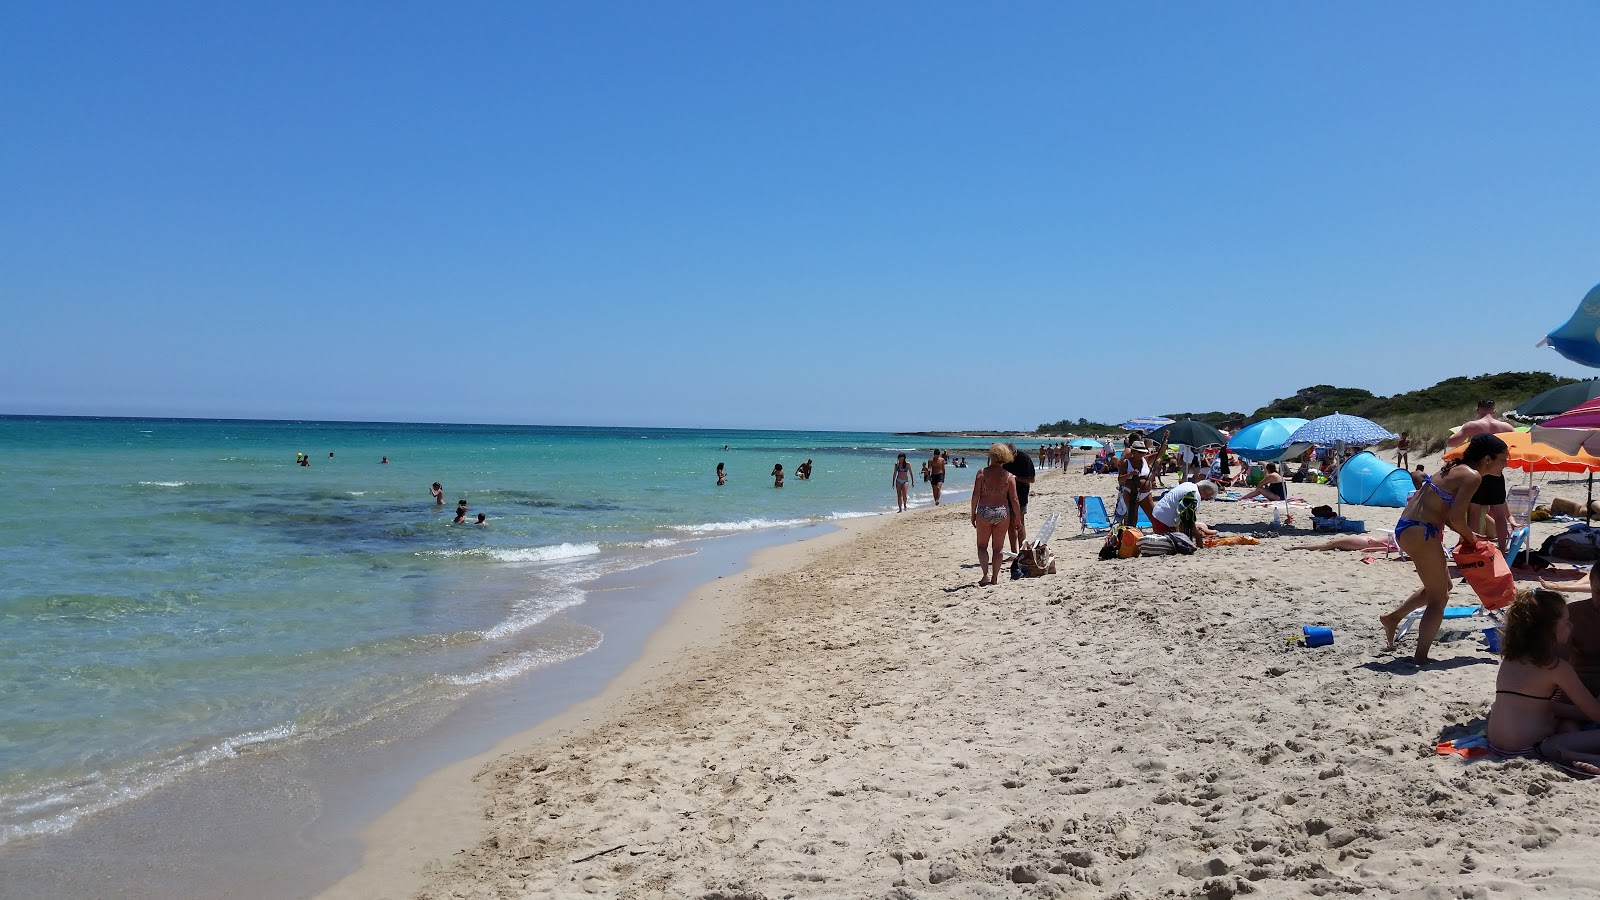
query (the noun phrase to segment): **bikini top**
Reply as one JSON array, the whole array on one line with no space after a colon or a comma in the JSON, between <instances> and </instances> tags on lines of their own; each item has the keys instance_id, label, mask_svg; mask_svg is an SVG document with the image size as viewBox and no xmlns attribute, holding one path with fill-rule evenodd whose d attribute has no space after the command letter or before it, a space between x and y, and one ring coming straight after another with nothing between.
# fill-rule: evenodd
<instances>
[{"instance_id":1,"label":"bikini top","mask_svg":"<svg viewBox=\"0 0 1600 900\"><path fill-rule=\"evenodd\" d=\"M1497 689L1495 694L1509 694L1539 700L1554 700L1559 691L1559 688L1548 697L1533 695L1509 689Z\"/></svg>"},{"instance_id":2,"label":"bikini top","mask_svg":"<svg viewBox=\"0 0 1600 900\"><path fill-rule=\"evenodd\" d=\"M1455 497L1454 493L1444 491L1436 484L1432 482L1428 476L1424 475L1423 480L1424 485L1431 488L1441 500L1448 506L1453 504Z\"/></svg>"}]
</instances>

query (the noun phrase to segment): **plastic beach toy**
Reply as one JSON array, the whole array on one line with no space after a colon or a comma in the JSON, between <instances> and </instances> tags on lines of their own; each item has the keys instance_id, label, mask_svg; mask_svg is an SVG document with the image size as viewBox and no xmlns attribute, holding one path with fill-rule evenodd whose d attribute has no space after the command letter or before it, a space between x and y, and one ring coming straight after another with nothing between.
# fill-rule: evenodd
<instances>
[{"instance_id":1,"label":"plastic beach toy","mask_svg":"<svg viewBox=\"0 0 1600 900\"><path fill-rule=\"evenodd\" d=\"M1497 655L1501 653L1501 629L1494 625L1483 630L1482 634L1488 650Z\"/></svg>"},{"instance_id":2,"label":"plastic beach toy","mask_svg":"<svg viewBox=\"0 0 1600 900\"><path fill-rule=\"evenodd\" d=\"M1303 626L1303 636L1306 647L1316 647L1329 645L1333 644L1333 633L1331 627L1317 626Z\"/></svg>"}]
</instances>

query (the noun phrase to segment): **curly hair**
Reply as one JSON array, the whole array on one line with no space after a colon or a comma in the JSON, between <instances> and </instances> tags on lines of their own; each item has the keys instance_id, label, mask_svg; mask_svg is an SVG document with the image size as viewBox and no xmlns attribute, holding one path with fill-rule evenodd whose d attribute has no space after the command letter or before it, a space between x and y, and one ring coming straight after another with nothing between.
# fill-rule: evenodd
<instances>
[{"instance_id":1,"label":"curly hair","mask_svg":"<svg viewBox=\"0 0 1600 900\"><path fill-rule=\"evenodd\" d=\"M1503 658L1543 667L1553 665L1558 658L1557 626L1565 612L1566 601L1560 593L1543 589L1520 590L1506 612L1502 636Z\"/></svg>"}]
</instances>

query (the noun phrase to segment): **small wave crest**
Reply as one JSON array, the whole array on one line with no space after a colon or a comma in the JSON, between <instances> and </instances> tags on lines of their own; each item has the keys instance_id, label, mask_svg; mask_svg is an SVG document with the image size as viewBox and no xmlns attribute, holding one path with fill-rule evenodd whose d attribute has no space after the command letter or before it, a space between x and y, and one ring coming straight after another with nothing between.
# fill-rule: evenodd
<instances>
[{"instance_id":1,"label":"small wave crest","mask_svg":"<svg viewBox=\"0 0 1600 900\"><path fill-rule=\"evenodd\" d=\"M81 819L146 795L174 781L185 774L221 760L235 758L243 749L254 745L296 737L297 729L293 722L276 727L244 733L223 739L205 749L110 773L95 773L70 781L55 781L13 794L0 794L0 846L19 838L65 832Z\"/></svg>"},{"instance_id":2,"label":"small wave crest","mask_svg":"<svg viewBox=\"0 0 1600 900\"><path fill-rule=\"evenodd\" d=\"M557 612L583 603L587 596L586 592L571 585L563 585L551 593L528 598L516 604L511 615L501 622L478 633L485 640L495 640L504 638L538 625Z\"/></svg>"},{"instance_id":3,"label":"small wave crest","mask_svg":"<svg viewBox=\"0 0 1600 900\"><path fill-rule=\"evenodd\" d=\"M730 522L717 522L692 525L673 526L675 530L695 534L707 534L748 531L771 528L788 527L809 524L812 520L803 518L789 519L768 519L759 517Z\"/></svg>"},{"instance_id":4,"label":"small wave crest","mask_svg":"<svg viewBox=\"0 0 1600 900\"><path fill-rule=\"evenodd\" d=\"M191 483L182 481L141 481L137 483L142 486L177 487L187 486Z\"/></svg>"},{"instance_id":5,"label":"small wave crest","mask_svg":"<svg viewBox=\"0 0 1600 900\"><path fill-rule=\"evenodd\" d=\"M467 674L443 677L443 681L454 686L467 687L508 680L531 670L575 658L600 646L604 639L598 631L594 631L589 641L573 640L554 646L525 651L501 660L485 669Z\"/></svg>"},{"instance_id":6,"label":"small wave crest","mask_svg":"<svg viewBox=\"0 0 1600 900\"><path fill-rule=\"evenodd\" d=\"M439 550L421 551L418 555L452 557L481 557L509 563L552 562L594 555L602 552L598 543L563 543L558 545L521 548L479 548L455 550Z\"/></svg>"}]
</instances>

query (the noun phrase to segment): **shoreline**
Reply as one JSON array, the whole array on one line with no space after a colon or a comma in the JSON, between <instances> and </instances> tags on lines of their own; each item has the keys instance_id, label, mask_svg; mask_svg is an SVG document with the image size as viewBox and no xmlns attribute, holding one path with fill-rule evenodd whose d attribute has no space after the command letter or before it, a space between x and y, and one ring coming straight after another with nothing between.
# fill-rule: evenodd
<instances>
[{"instance_id":1,"label":"shoreline","mask_svg":"<svg viewBox=\"0 0 1600 900\"><path fill-rule=\"evenodd\" d=\"M358 868L316 895L328 899L412 896L423 888L432 869L455 852L463 850L480 838L484 823L481 773L498 759L564 741L604 724L619 722L635 709L645 691L661 689L677 680L699 679L691 654L720 646L732 627L751 615L741 602L750 582L803 565L811 555L843 545L894 520L895 513L833 521L829 532L762 547L746 555L740 570L694 587L672 607L666 618L645 638L642 651L593 694L529 728L503 738L486 750L433 771L416 782L403 798L370 822L358 835L365 848ZM913 515L936 507L911 509Z\"/></svg>"},{"instance_id":2,"label":"shoreline","mask_svg":"<svg viewBox=\"0 0 1600 900\"><path fill-rule=\"evenodd\" d=\"M979 589L964 502L835 534L775 566L765 559L711 601L744 607L718 640L695 644L696 666L660 661L602 707L579 708L559 723L451 773L481 802L472 829L427 836L457 846L445 856L402 845L402 832L372 830L368 865L414 853L422 882L326 895L451 897L923 895L1214 897L1375 892L1387 896L1568 894L1600 890L1591 844L1600 830L1591 790L1541 763L1464 761L1434 755L1432 744L1479 728L1492 695L1495 662L1473 630L1440 639L1436 665L1419 672L1382 647L1375 618L1416 587L1410 564L1352 553L1288 550L1289 539L1309 536L1308 511L1258 545L1206 549L1193 556L1098 561L1099 539L1072 534L1072 494L1110 494L1110 479L1053 472L1035 484L1030 531L1052 510L1065 518L1053 542L1060 574ZM1263 530L1268 508L1208 502L1201 516L1229 534ZM1285 645L1304 623L1333 627L1336 643L1315 650ZM1392 526L1399 509L1360 508L1372 531ZM1311 506L1334 499L1330 486L1294 485ZM408 815L426 819L428 794L416 792ZM427 788L435 799L449 796L439 780ZM1551 494L1573 489L1550 479Z\"/></svg>"}]
</instances>

